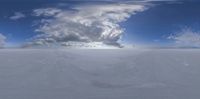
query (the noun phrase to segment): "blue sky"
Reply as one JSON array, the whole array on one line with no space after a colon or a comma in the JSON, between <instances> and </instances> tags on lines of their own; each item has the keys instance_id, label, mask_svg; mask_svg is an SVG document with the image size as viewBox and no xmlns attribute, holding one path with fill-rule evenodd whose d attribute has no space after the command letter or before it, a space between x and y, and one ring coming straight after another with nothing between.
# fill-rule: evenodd
<instances>
[{"instance_id":1,"label":"blue sky","mask_svg":"<svg viewBox=\"0 0 200 99\"><path fill-rule=\"evenodd\" d=\"M190 28L193 30L198 31L200 26L200 5L199 7L200 2L185 2L169 4L169 3L160 2L159 4L151 8L146 11L139 13L133 16L125 22L124 27L128 27L126 29L128 34L126 39L130 41L133 41L141 43L155 43L157 44L162 43L160 44L166 43L164 44L170 43L171 40L166 39L167 36L181 30L183 28Z\"/></svg>"},{"instance_id":2,"label":"blue sky","mask_svg":"<svg viewBox=\"0 0 200 99\"><path fill-rule=\"evenodd\" d=\"M102 42L102 43L107 45L118 46L124 43L136 45L159 46L181 46L200 47L200 27L200 2L196 1L172 1L174 0L166 1L153 1L149 0L135 1L131 1L121 2L120 0L116 1L98 1L93 0L87 1L81 1L49 0L41 2L42 1L32 1L34 0L26 1L21 0L15 1L10 0L6 1L0 1L0 34L4 36L5 41L4 45L9 47L16 46L20 46L26 44L31 46L40 45L40 46L47 45L57 44L64 45L73 45L73 42L80 43Z\"/></svg>"}]
</instances>

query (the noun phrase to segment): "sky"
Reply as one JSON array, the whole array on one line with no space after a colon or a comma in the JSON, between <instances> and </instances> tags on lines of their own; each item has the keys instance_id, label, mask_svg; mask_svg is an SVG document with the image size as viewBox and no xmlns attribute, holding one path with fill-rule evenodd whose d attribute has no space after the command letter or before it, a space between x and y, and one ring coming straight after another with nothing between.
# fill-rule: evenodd
<instances>
[{"instance_id":1,"label":"sky","mask_svg":"<svg viewBox=\"0 0 200 99\"><path fill-rule=\"evenodd\" d=\"M0 0L0 47L22 47L53 46L60 47L58 46L75 47L97 47L101 46L124 47L127 45L136 46L159 47L200 47L200 2L193 0L122 0L78 0L43 0L45 1L37 0Z\"/></svg>"}]
</instances>

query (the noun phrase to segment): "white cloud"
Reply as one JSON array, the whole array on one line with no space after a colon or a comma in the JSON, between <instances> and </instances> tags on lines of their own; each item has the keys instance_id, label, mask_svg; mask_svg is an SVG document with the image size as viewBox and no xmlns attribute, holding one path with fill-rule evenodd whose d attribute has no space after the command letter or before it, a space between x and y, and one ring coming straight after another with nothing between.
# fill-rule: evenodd
<instances>
[{"instance_id":1,"label":"white cloud","mask_svg":"<svg viewBox=\"0 0 200 99\"><path fill-rule=\"evenodd\" d=\"M169 36L168 39L171 39L175 41L175 45L178 47L200 47L200 32L197 32L193 31L189 28L185 28L183 29L179 32L174 35Z\"/></svg>"},{"instance_id":2,"label":"white cloud","mask_svg":"<svg viewBox=\"0 0 200 99\"><path fill-rule=\"evenodd\" d=\"M6 37L0 33L0 48L4 47L5 43Z\"/></svg>"},{"instance_id":3,"label":"white cloud","mask_svg":"<svg viewBox=\"0 0 200 99\"><path fill-rule=\"evenodd\" d=\"M19 12L15 12L13 16L10 17L11 20L16 20L26 17L23 13Z\"/></svg>"},{"instance_id":4,"label":"white cloud","mask_svg":"<svg viewBox=\"0 0 200 99\"><path fill-rule=\"evenodd\" d=\"M47 8L43 9L36 9L33 11L35 16L53 16L61 12L61 10L56 8Z\"/></svg>"},{"instance_id":5,"label":"white cloud","mask_svg":"<svg viewBox=\"0 0 200 99\"><path fill-rule=\"evenodd\" d=\"M101 42L104 44L110 45L119 46L118 40L120 39L124 29L120 27L119 23L127 20L130 16L135 14L139 12L143 11L148 8L144 4L124 3L111 3L107 4L86 4L72 7L69 11L69 9L49 8L45 8L37 9L33 11L33 15L39 17L43 17L40 22L39 28L36 29L37 32L41 32L41 34L38 34L34 39L33 37L33 42L29 43L31 45L44 45L55 44L60 44L68 42L91 42Z\"/></svg>"}]
</instances>

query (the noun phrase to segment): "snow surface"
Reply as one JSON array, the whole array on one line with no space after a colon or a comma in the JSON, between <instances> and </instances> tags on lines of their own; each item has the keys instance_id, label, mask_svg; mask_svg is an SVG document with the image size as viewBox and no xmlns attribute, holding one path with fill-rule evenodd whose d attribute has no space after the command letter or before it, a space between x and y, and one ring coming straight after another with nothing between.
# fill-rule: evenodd
<instances>
[{"instance_id":1,"label":"snow surface","mask_svg":"<svg viewBox=\"0 0 200 99\"><path fill-rule=\"evenodd\" d=\"M102 50L94 49L91 50L87 49L76 50L72 49L21 49L2 49L0 52L0 99L200 99L200 50L192 50L186 49L182 50L176 49L151 49L147 50L127 49L106 49Z\"/></svg>"}]
</instances>

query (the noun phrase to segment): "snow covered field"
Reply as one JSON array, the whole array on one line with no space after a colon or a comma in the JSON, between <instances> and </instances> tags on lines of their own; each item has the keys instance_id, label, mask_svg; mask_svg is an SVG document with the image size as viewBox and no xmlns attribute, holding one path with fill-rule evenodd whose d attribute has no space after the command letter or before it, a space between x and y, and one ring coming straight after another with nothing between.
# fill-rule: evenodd
<instances>
[{"instance_id":1,"label":"snow covered field","mask_svg":"<svg viewBox=\"0 0 200 99\"><path fill-rule=\"evenodd\" d=\"M149 50L123 49L106 49L102 50L92 49L73 50L67 49L16 49L2 49L0 52L0 99L200 99L200 50L191 50L187 49L183 50L173 49L153 49Z\"/></svg>"}]
</instances>

